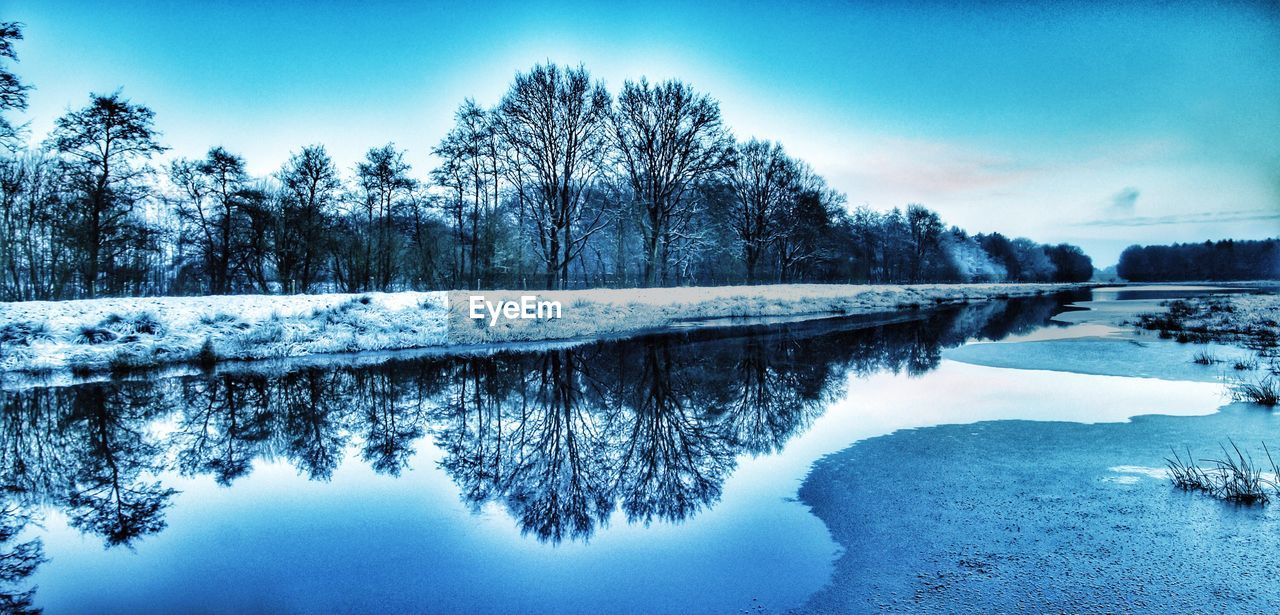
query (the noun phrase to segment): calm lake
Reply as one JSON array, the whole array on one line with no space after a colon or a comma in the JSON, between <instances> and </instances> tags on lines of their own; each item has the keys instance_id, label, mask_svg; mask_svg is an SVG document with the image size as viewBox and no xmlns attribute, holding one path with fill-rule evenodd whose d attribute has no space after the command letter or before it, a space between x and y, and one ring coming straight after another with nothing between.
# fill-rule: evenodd
<instances>
[{"instance_id":1,"label":"calm lake","mask_svg":"<svg viewBox=\"0 0 1280 615\"><path fill-rule=\"evenodd\" d=\"M338 357L310 362L229 365L212 372L116 379L63 386L21 386L0 392L0 471L5 489L2 530L3 590L11 598L35 587L31 602L48 613L303 612L784 612L805 607L812 597L848 581L838 562L874 560L817 516L799 490L817 461L866 440L910 429L1016 420L1119 424L1138 414L1207 416L1226 404L1216 378L1141 377L1099 369L1018 369L999 362L1004 348L1037 348L1119 333L1071 315L1070 303L1095 299L1094 305L1149 302L1196 291L1167 291L1155 296L1126 291L1001 301L866 320L840 319L663 334L634 339L464 356L394 355L367 362ZM869 513L868 507L827 498L819 509L846 519ZM1166 357L1194 351L1171 343L1159 347ZM865 460L847 471L884 473ZM1151 489L1169 490L1163 479L1146 477ZM1161 440L1150 453L1157 459L1169 446ZM30 558L36 540L47 562Z\"/></svg>"}]
</instances>

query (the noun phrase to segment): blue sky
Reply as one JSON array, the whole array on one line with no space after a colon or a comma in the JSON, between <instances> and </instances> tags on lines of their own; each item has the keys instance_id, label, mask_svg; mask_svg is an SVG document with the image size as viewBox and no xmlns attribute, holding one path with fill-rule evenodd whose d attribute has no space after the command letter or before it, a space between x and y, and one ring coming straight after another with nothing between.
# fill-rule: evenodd
<instances>
[{"instance_id":1,"label":"blue sky","mask_svg":"<svg viewBox=\"0 0 1280 615\"><path fill-rule=\"evenodd\" d=\"M626 78L681 78L716 97L736 136L777 139L857 203L883 209L920 201L964 228L1081 244L1102 265L1112 263L1125 244L1280 235L1280 9L1274 4L1156 3L985 3L961 9L948 3L531 3L76 2L3 0L0 16L27 24L16 72L35 87L28 115L34 137L42 138L58 115L87 101L88 92L116 90L154 109L172 156L198 156L215 144L244 155L254 173L268 173L303 144L323 142L342 166L350 168L366 149L392 140L407 150L421 177L433 165L428 151L449 128L453 110L469 95L486 105L496 103L516 72L543 60L585 65L614 91Z\"/></svg>"}]
</instances>

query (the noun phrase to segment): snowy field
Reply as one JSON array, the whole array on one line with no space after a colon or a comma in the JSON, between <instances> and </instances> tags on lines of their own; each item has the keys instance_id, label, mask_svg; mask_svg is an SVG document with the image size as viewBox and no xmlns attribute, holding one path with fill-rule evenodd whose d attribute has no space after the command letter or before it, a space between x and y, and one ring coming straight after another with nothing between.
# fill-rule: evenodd
<instances>
[{"instance_id":1,"label":"snowy field","mask_svg":"<svg viewBox=\"0 0 1280 615\"><path fill-rule=\"evenodd\" d=\"M805 285L562 291L409 292L286 296L226 296L158 298L122 298L52 302L0 303L0 371L41 373L64 370L87 373L176 364L291 357L321 354L590 338L603 335L623 335L682 326L728 325L741 318L794 318L882 313L948 304L1049 293L1081 287L1073 284L964 284L958 285ZM562 318L545 320L499 320L495 326L469 317L468 297L481 294L489 301L532 295L562 304Z\"/></svg>"}]
</instances>

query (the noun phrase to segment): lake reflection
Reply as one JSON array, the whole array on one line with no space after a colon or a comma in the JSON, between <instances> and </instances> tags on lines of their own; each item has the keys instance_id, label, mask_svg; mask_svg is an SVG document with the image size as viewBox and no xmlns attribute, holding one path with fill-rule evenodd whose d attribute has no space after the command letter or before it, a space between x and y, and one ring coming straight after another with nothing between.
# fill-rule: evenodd
<instances>
[{"instance_id":1,"label":"lake reflection","mask_svg":"<svg viewBox=\"0 0 1280 615\"><path fill-rule=\"evenodd\" d=\"M310 481L329 481L341 464L358 459L378 474L394 477L406 471L424 437L441 450L438 465L473 512L495 505L506 512L524 535L545 543L584 542L617 511L631 524L683 521L714 505L742 457L777 454L841 396L850 375L886 371L921 374L939 365L942 350L973 338L996 339L1042 327L1062 305L1060 298L1042 297L915 313L886 325L837 320L733 330L698 331L529 352L504 352L483 356L394 359L375 365L334 365L289 368L243 365L209 374L148 380L125 380L4 392L0 429L0 477L4 485L0 521L0 606L17 612L39 604L26 581L43 562L39 532L24 531L47 510L59 511L69 526L111 548L130 547L163 530L178 492L169 485L180 478L208 476L234 494L238 481L250 475L258 462L285 460Z\"/></svg>"}]
</instances>

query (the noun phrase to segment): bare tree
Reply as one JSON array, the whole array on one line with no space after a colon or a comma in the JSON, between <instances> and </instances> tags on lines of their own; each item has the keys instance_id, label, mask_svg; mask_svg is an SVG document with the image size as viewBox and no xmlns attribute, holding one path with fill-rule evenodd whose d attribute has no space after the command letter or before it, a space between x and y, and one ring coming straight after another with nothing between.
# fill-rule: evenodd
<instances>
[{"instance_id":1,"label":"bare tree","mask_svg":"<svg viewBox=\"0 0 1280 615\"><path fill-rule=\"evenodd\" d=\"M845 216L844 208L845 198L843 194L829 188L824 179L805 163L797 161L795 165L796 172L791 183L789 196L781 201L780 206L775 212L775 223L778 229L774 251L777 255L779 268L779 281L784 283L796 280L831 257L829 238L839 232L836 227Z\"/></svg>"},{"instance_id":2,"label":"bare tree","mask_svg":"<svg viewBox=\"0 0 1280 615\"><path fill-rule=\"evenodd\" d=\"M453 199L445 206L454 223L457 255L455 286L479 287L483 271L487 273L494 254L493 219L496 215L499 154L493 115L468 97L455 113L455 126L432 152L443 160L432 172L433 181L450 191Z\"/></svg>"},{"instance_id":3,"label":"bare tree","mask_svg":"<svg viewBox=\"0 0 1280 615\"><path fill-rule=\"evenodd\" d=\"M68 216L76 249L81 252L83 293L91 298L98 294L101 273L105 267L110 268L127 244L134 220L130 216L136 204L151 193L145 181L153 172L145 161L167 149L158 143L159 133L153 128L154 112L144 106L133 104L117 92L109 95L92 95L89 106L68 113L57 120L46 145L63 156L64 168L73 195L68 201Z\"/></svg>"},{"instance_id":4,"label":"bare tree","mask_svg":"<svg viewBox=\"0 0 1280 615\"><path fill-rule=\"evenodd\" d=\"M601 84L592 82L584 67L568 69L548 64L536 66L527 73L518 74L511 88L502 101L500 131L506 144L511 150L520 184L529 183L529 212L545 267L547 288L563 287L567 283L570 263L581 251L590 236L604 227L599 212L593 217L583 216L583 204L593 185L607 142L608 96Z\"/></svg>"},{"instance_id":5,"label":"bare tree","mask_svg":"<svg viewBox=\"0 0 1280 615\"><path fill-rule=\"evenodd\" d=\"M44 300L61 298L75 271L75 263L70 257L64 241L64 221L59 214L64 207L62 185L64 180L57 161L43 152L33 152L13 158L0 158L0 301Z\"/></svg>"},{"instance_id":6,"label":"bare tree","mask_svg":"<svg viewBox=\"0 0 1280 615\"><path fill-rule=\"evenodd\" d=\"M464 265L466 261L463 218L466 208L465 195L468 184L466 157L466 139L457 128L453 128L432 151L442 162L431 171L432 182L449 191L450 197L442 200L441 208L452 223L454 255L451 270L451 283L457 288L465 277Z\"/></svg>"},{"instance_id":7,"label":"bare tree","mask_svg":"<svg viewBox=\"0 0 1280 615\"><path fill-rule=\"evenodd\" d=\"M60 117L40 153L22 153L18 128L2 115L26 108L29 87L12 72L22 25L0 21L0 300L175 292L311 292L326 281L352 292L372 289L513 286L728 284L745 282L950 280L977 274L1034 280L1092 275L1083 253L1068 246L1017 245L1001 236L947 234L938 215L917 204L882 213L863 208L851 213L818 174L770 140L733 141L715 100L679 80L625 82L616 103L587 70L546 63L517 75L497 107L484 107L468 97L456 111L454 126L432 151L440 160L427 185L414 182L403 152L390 145L370 149L347 185L321 145L310 145L292 155L272 178L252 179L239 157L215 147L204 160L180 160L168 166L175 208L158 212L148 162L162 151L152 111L117 94L91 96L90 105Z\"/></svg>"},{"instance_id":8,"label":"bare tree","mask_svg":"<svg viewBox=\"0 0 1280 615\"><path fill-rule=\"evenodd\" d=\"M468 215L470 228L468 235L471 244L469 256L470 273L466 280L468 287L478 287L479 281L480 252L490 253L492 247L481 236L480 222L487 212L489 193L487 186L489 176L486 158L489 136L492 131L488 114L469 97L457 113L458 128L462 136L465 155L466 174L471 184L472 198L471 209Z\"/></svg>"},{"instance_id":9,"label":"bare tree","mask_svg":"<svg viewBox=\"0 0 1280 615\"><path fill-rule=\"evenodd\" d=\"M389 290L397 274L398 260L398 234L395 227L395 216L416 185L408 174L411 168L403 159L403 151L397 150L393 144L389 143L379 148L372 148L367 152L365 160L357 165L358 196L360 211L364 218L363 248L364 252L364 267L360 285L363 290L373 288Z\"/></svg>"},{"instance_id":10,"label":"bare tree","mask_svg":"<svg viewBox=\"0 0 1280 615\"><path fill-rule=\"evenodd\" d=\"M244 160L219 146L210 149L204 161L178 160L170 164L169 179L182 193L178 209L179 217L183 222L186 241L195 246L201 259L201 267L208 282L208 291L213 294L226 294L232 292L237 259L243 257L243 228L247 225L248 211L257 195L251 193Z\"/></svg>"},{"instance_id":11,"label":"bare tree","mask_svg":"<svg viewBox=\"0 0 1280 615\"><path fill-rule=\"evenodd\" d=\"M708 96L698 93L681 81L672 80L653 86L642 78L638 83L629 81L624 84L611 117L611 133L618 157L639 207L639 227L643 234L644 282L651 287L661 284L666 280L673 235L684 232L676 223L689 219L688 211L694 204L687 196L692 186L722 170L728 163L733 141L721 121L718 104Z\"/></svg>"},{"instance_id":12,"label":"bare tree","mask_svg":"<svg viewBox=\"0 0 1280 615\"><path fill-rule=\"evenodd\" d=\"M14 126L2 113L11 110L23 111L27 109L27 92L32 87L24 83L14 74L3 60L17 61L17 55L13 43L23 38L22 24L14 22L0 22L0 144L10 148L16 143L22 130L22 126Z\"/></svg>"},{"instance_id":13,"label":"bare tree","mask_svg":"<svg viewBox=\"0 0 1280 615\"><path fill-rule=\"evenodd\" d=\"M323 146L318 144L304 147L299 153L293 154L276 175L281 184L279 227L275 244L275 263L283 292L290 293L308 292L318 280L328 241L330 221L338 202L343 185L337 169Z\"/></svg>"},{"instance_id":14,"label":"bare tree","mask_svg":"<svg viewBox=\"0 0 1280 615\"><path fill-rule=\"evenodd\" d=\"M437 288L452 282L451 272L445 270L445 264L440 262L441 256L450 250L446 242L449 232L448 226L435 215L435 211L440 209L439 200L428 192L425 186L420 185L415 189L409 192L404 207L406 221L407 241L404 259L406 266L405 276L412 288Z\"/></svg>"},{"instance_id":15,"label":"bare tree","mask_svg":"<svg viewBox=\"0 0 1280 615\"><path fill-rule=\"evenodd\" d=\"M943 256L941 248L941 240L945 227L937 213L927 209L922 205L914 203L908 205L906 212L906 221L911 244L910 277L912 281L919 281L932 276L926 275L931 267L936 267Z\"/></svg>"},{"instance_id":16,"label":"bare tree","mask_svg":"<svg viewBox=\"0 0 1280 615\"><path fill-rule=\"evenodd\" d=\"M776 223L776 213L791 196L792 183L796 174L796 165L784 152L780 144L753 138L738 149L728 177L733 197L730 226L741 245L748 283L758 282L758 267L762 257L777 237L780 230Z\"/></svg>"}]
</instances>

